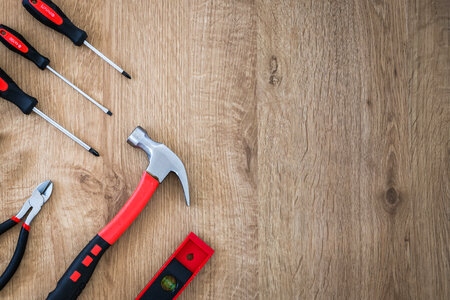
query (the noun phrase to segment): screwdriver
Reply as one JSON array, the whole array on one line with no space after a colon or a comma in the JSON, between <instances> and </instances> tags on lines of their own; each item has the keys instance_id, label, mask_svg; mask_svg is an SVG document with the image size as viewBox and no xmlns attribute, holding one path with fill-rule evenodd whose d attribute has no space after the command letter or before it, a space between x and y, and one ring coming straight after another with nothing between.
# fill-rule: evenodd
<instances>
[{"instance_id":1,"label":"screwdriver","mask_svg":"<svg viewBox=\"0 0 450 300\"><path fill-rule=\"evenodd\" d=\"M24 114L28 115L34 112L51 124L70 138L88 151L95 156L99 156L99 154L96 150L89 146L67 130L49 117L36 108L36 106L38 103L37 99L30 96L23 92L11 78L0 68L0 97L5 99L11 102L17 106Z\"/></svg>"},{"instance_id":2,"label":"screwdriver","mask_svg":"<svg viewBox=\"0 0 450 300\"><path fill-rule=\"evenodd\" d=\"M77 46L85 45L128 79L131 79L131 76L90 44L86 40L88 36L86 32L76 27L66 15L62 11L59 7L50 0L22 0L22 3L26 10L39 21L45 25L65 35Z\"/></svg>"},{"instance_id":3,"label":"screwdriver","mask_svg":"<svg viewBox=\"0 0 450 300\"><path fill-rule=\"evenodd\" d=\"M77 87L49 66L50 60L42 55L33 47L29 44L23 36L14 30L5 25L0 24L0 40L7 48L31 61L38 67L42 70L48 69L49 70L58 77L81 94L104 112L110 116L113 114L106 108L100 104Z\"/></svg>"}]
</instances>

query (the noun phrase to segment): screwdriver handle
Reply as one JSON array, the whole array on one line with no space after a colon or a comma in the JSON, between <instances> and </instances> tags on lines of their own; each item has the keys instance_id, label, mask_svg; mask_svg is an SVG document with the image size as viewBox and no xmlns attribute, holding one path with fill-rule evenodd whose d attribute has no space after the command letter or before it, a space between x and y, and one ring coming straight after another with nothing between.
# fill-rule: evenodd
<instances>
[{"instance_id":1,"label":"screwdriver handle","mask_svg":"<svg viewBox=\"0 0 450 300\"><path fill-rule=\"evenodd\" d=\"M69 38L77 46L81 46L87 38L87 33L74 25L56 4L49 0L22 0L22 3L26 10L39 21L45 25L63 34Z\"/></svg>"},{"instance_id":2,"label":"screwdriver handle","mask_svg":"<svg viewBox=\"0 0 450 300\"><path fill-rule=\"evenodd\" d=\"M41 55L22 35L6 25L0 24L0 40L7 48L16 53L22 56L36 64L43 71L49 65L50 61L49 59Z\"/></svg>"},{"instance_id":3,"label":"screwdriver handle","mask_svg":"<svg viewBox=\"0 0 450 300\"><path fill-rule=\"evenodd\" d=\"M34 107L36 106L38 102L36 98L30 96L23 92L11 78L0 68L0 97L5 99L11 102L17 106L23 113L28 115L32 112Z\"/></svg>"}]
</instances>

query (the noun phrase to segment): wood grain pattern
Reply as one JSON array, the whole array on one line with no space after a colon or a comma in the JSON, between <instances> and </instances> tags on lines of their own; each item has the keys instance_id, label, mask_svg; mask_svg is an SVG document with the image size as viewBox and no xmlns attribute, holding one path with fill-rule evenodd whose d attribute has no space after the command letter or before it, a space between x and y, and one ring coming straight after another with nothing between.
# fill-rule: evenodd
<instances>
[{"instance_id":1,"label":"wood grain pattern","mask_svg":"<svg viewBox=\"0 0 450 300\"><path fill-rule=\"evenodd\" d=\"M227 1L205 0L160 1L119 0L107 5L104 1L56 1L73 21L89 33L89 41L132 75L133 81L126 80L87 49L74 47L69 40L34 21L16 0L1 1L0 21L24 34L32 44L52 61L51 65L114 112L113 118L107 117L53 75L39 70L31 64L0 46L0 64L27 92L40 99L39 108L99 150L102 156L96 159L34 115L24 116L11 105L0 101L0 218L11 218L38 183L50 177L55 183L54 194L34 222L25 259L14 278L0 294L0 299L44 299L82 247L114 216L134 190L147 163L145 154L125 144L126 138L137 125L142 125L155 140L166 143L185 163L190 180L192 208L184 207L182 190L175 176L169 176L135 223L105 255L81 299L133 299L191 230L196 233L217 251L180 299L450 299L450 199L449 194L450 4L445 0L266 1ZM1 237L0 267L3 271L12 254L18 232L14 230Z\"/></svg>"}]
</instances>

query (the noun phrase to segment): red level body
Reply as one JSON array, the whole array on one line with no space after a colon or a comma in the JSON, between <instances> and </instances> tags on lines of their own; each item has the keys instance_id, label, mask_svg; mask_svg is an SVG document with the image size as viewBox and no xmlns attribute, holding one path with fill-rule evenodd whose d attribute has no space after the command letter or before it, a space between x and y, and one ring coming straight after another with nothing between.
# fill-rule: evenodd
<instances>
[{"instance_id":1,"label":"red level body","mask_svg":"<svg viewBox=\"0 0 450 300\"><path fill-rule=\"evenodd\" d=\"M214 250L198 237L194 233L190 233L189 235L164 265L137 297L136 300L169 300L178 298L182 292L203 267L213 254Z\"/></svg>"}]
</instances>

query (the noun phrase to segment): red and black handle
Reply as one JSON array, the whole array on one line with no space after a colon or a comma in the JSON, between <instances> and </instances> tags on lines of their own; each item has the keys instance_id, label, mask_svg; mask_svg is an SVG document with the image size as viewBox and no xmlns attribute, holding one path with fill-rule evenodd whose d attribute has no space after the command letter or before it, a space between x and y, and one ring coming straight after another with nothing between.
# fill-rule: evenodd
<instances>
[{"instance_id":1,"label":"red and black handle","mask_svg":"<svg viewBox=\"0 0 450 300\"><path fill-rule=\"evenodd\" d=\"M22 56L36 64L40 69L44 70L49 64L50 60L39 53L22 35L6 25L0 24L0 40L7 48L16 53Z\"/></svg>"},{"instance_id":2,"label":"red and black handle","mask_svg":"<svg viewBox=\"0 0 450 300\"><path fill-rule=\"evenodd\" d=\"M146 205L159 185L158 181L146 172L144 174L136 190L124 206L108 225L104 227L100 233L94 237L75 259L59 281L54 291L49 294L47 299L52 300L75 300L81 293L90 279L100 259L104 253L126 230L130 226Z\"/></svg>"},{"instance_id":3,"label":"red and black handle","mask_svg":"<svg viewBox=\"0 0 450 300\"><path fill-rule=\"evenodd\" d=\"M21 262L25 252L28 239L29 231L29 226L25 224L21 229L16 248L12 258L6 269L0 277L0 292L13 276L17 270ZM17 218L12 218L1 224L0 225L0 235L15 226L21 220L15 219Z\"/></svg>"},{"instance_id":4,"label":"red and black handle","mask_svg":"<svg viewBox=\"0 0 450 300\"><path fill-rule=\"evenodd\" d=\"M11 78L0 68L0 97L5 99L11 102L17 106L25 114L30 114L35 106L36 106L38 102L36 98L30 96L23 92Z\"/></svg>"},{"instance_id":5,"label":"red and black handle","mask_svg":"<svg viewBox=\"0 0 450 300\"><path fill-rule=\"evenodd\" d=\"M98 235L96 235L80 253L73 262L58 282L55 290L49 294L47 299L75 299L80 295L93 274L94 271L101 257L110 246L107 242Z\"/></svg>"},{"instance_id":6,"label":"red and black handle","mask_svg":"<svg viewBox=\"0 0 450 300\"><path fill-rule=\"evenodd\" d=\"M26 10L39 21L45 25L63 34L73 41L73 43L80 47L87 38L87 33L74 25L71 21L56 4L49 0L22 0L22 3Z\"/></svg>"}]
</instances>

